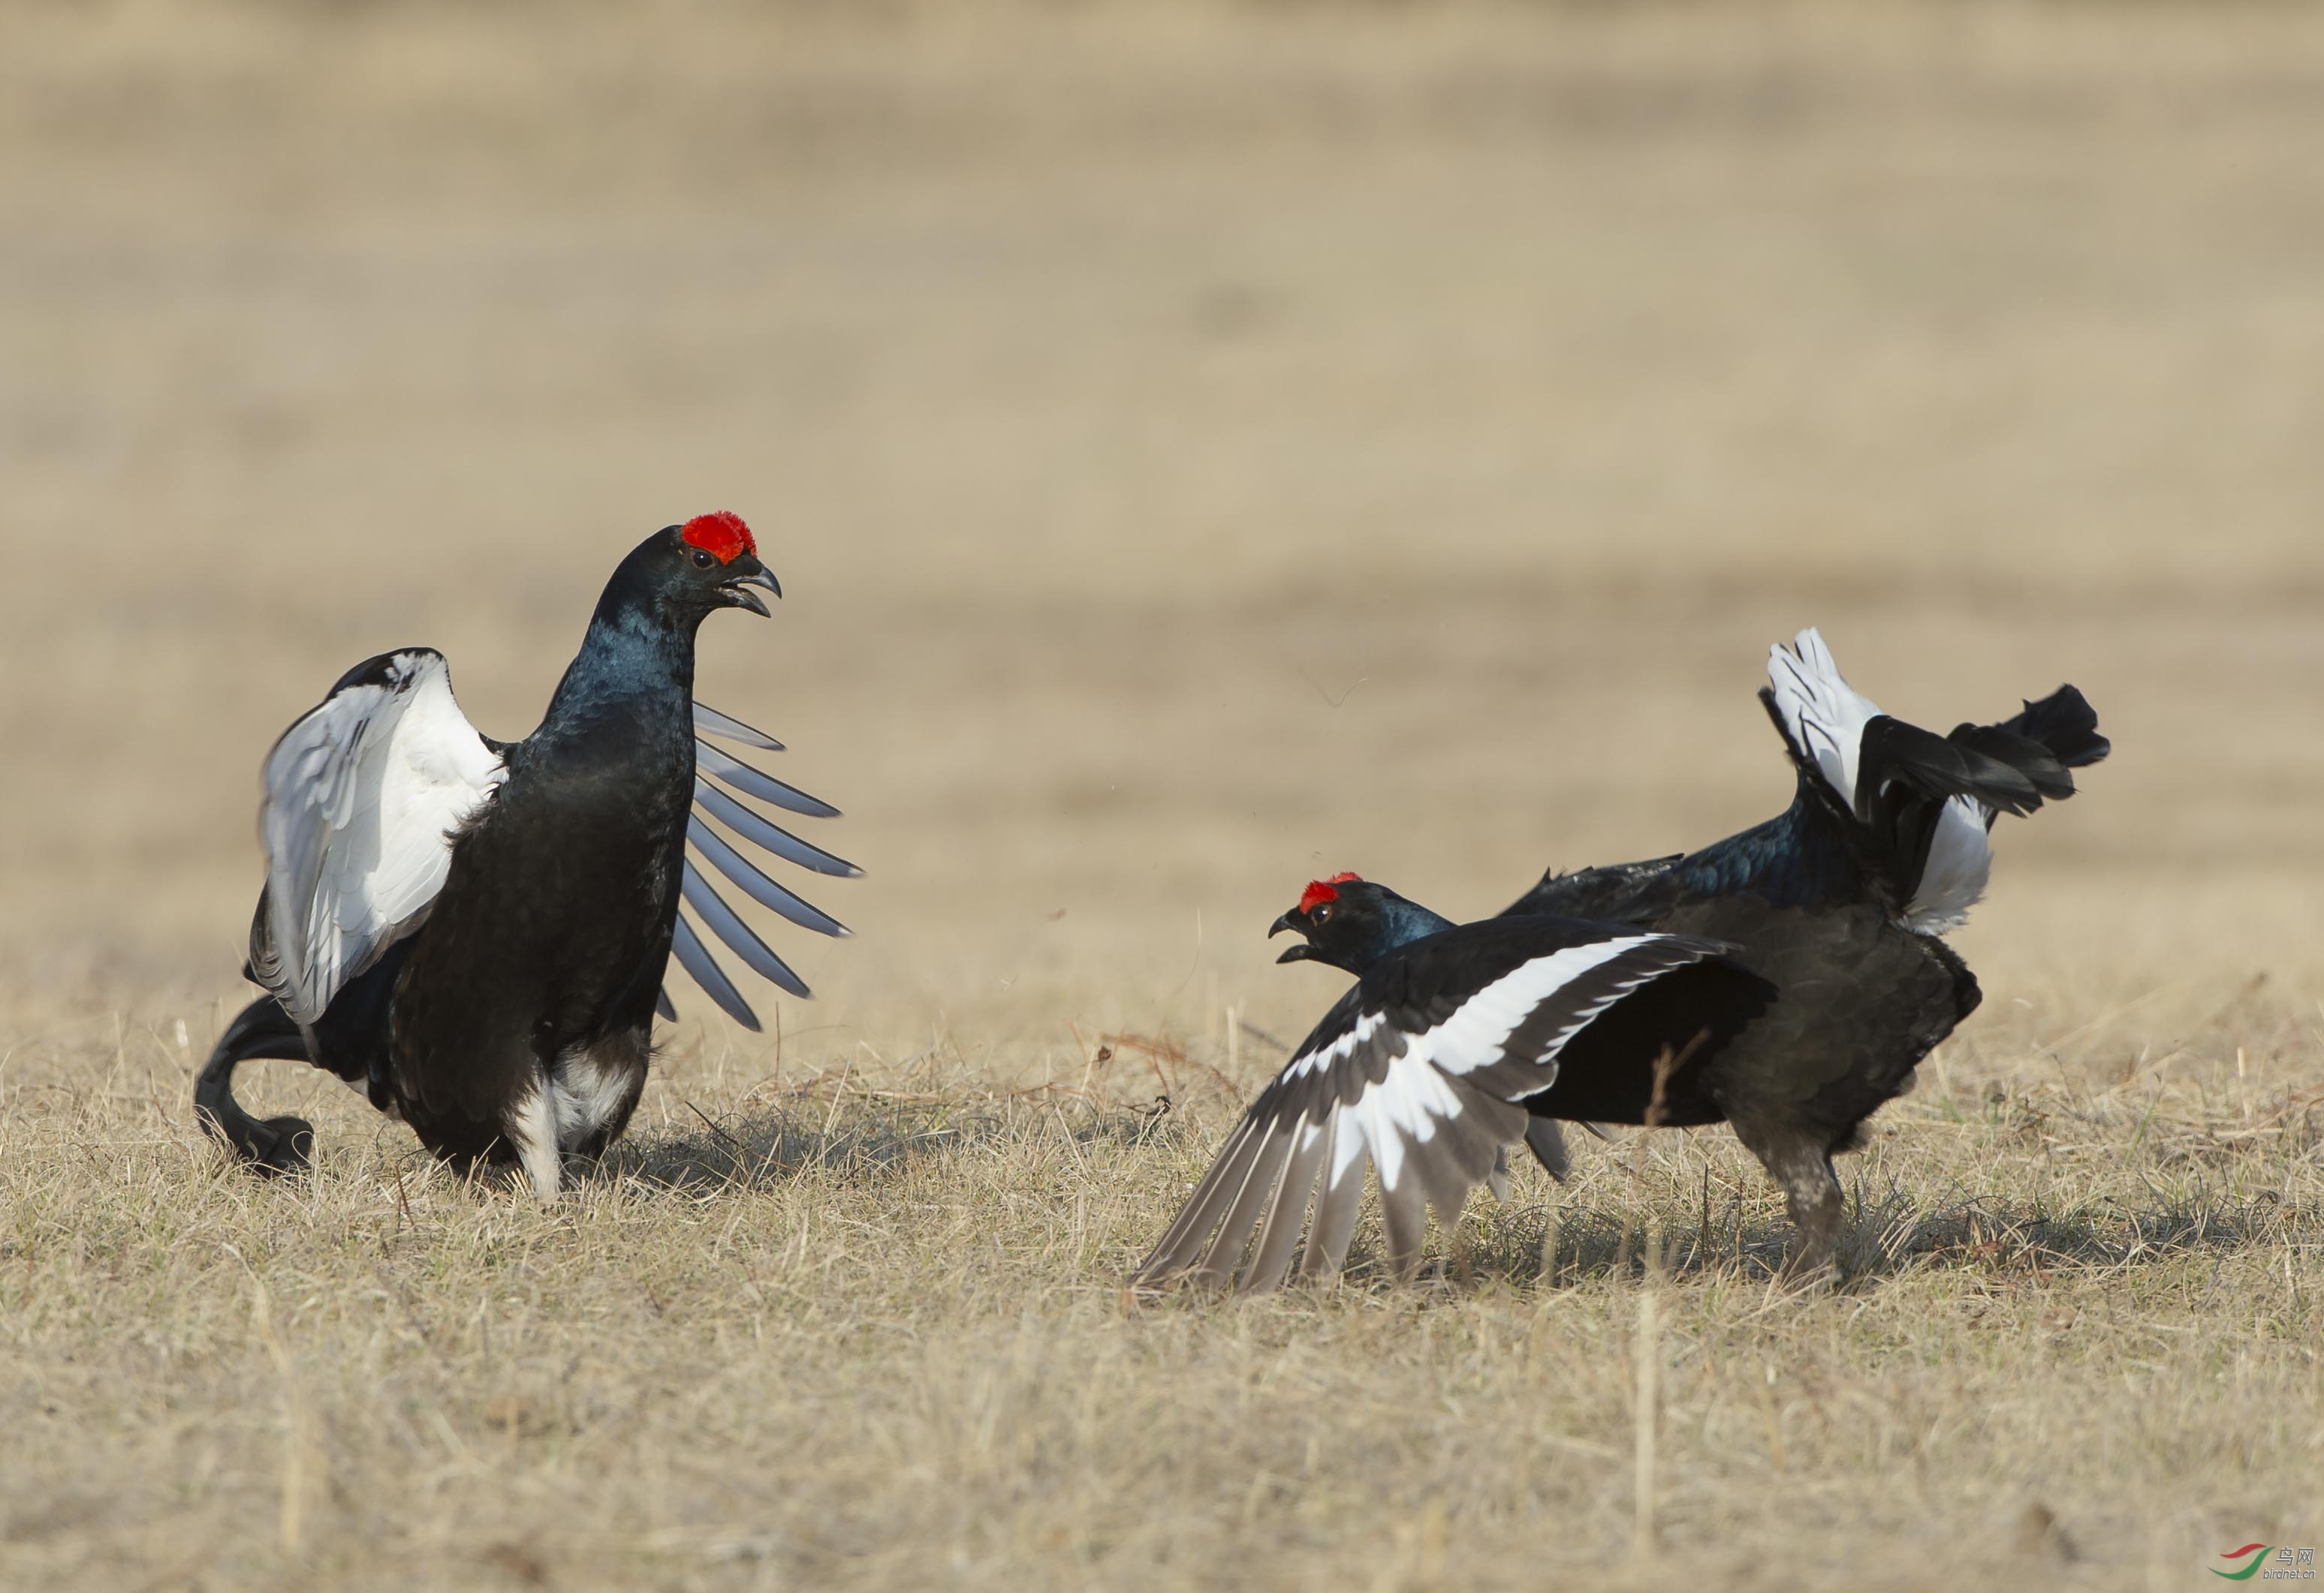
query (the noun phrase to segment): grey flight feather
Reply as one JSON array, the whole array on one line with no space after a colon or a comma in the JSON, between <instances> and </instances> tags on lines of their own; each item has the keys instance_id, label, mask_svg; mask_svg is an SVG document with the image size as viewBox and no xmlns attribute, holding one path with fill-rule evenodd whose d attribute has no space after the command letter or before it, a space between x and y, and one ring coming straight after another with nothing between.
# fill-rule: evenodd
<instances>
[{"instance_id":1,"label":"grey flight feather","mask_svg":"<svg viewBox=\"0 0 2324 1593\"><path fill-rule=\"evenodd\" d=\"M1288 1137L1292 1150L1267 1211L1261 1220L1258 1241L1245 1278L1244 1288L1249 1294L1270 1291L1280 1285L1288 1271L1312 1197L1329 1137L1323 1132L1307 1135L1308 1119L1305 1112Z\"/></svg>"},{"instance_id":2,"label":"grey flight feather","mask_svg":"<svg viewBox=\"0 0 2324 1593\"><path fill-rule=\"evenodd\" d=\"M1261 1131L1258 1119L1246 1114L1169 1229L1132 1280L1140 1286L1156 1283L1187 1269L1201 1241L1208 1237L1227 1201L1230 1179L1238 1190L1243 1172L1239 1160L1243 1146Z\"/></svg>"},{"instance_id":3,"label":"grey flight feather","mask_svg":"<svg viewBox=\"0 0 2324 1593\"><path fill-rule=\"evenodd\" d=\"M1197 1281L1222 1285L1232 1277L1261 1208L1268 1203L1295 1143L1292 1136L1275 1134L1259 1138L1251 1147L1236 1196L1205 1257L1194 1275Z\"/></svg>"},{"instance_id":4,"label":"grey flight feather","mask_svg":"<svg viewBox=\"0 0 2324 1593\"><path fill-rule=\"evenodd\" d=\"M1335 1113L1326 1135L1322 1192L1316 1201L1312 1234L1301 1263L1300 1276L1329 1280L1342 1270L1360 1213L1366 1159L1359 1156L1335 1184L1329 1171L1335 1164L1338 1137L1346 1131Z\"/></svg>"}]
</instances>

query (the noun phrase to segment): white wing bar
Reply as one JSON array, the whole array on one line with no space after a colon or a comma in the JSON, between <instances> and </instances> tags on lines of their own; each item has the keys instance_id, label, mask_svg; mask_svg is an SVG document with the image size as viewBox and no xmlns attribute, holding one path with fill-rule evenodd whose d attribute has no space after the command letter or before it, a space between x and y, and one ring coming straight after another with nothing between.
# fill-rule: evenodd
<instances>
[{"instance_id":1,"label":"white wing bar","mask_svg":"<svg viewBox=\"0 0 2324 1593\"><path fill-rule=\"evenodd\" d=\"M1497 1177L1503 1149L1526 1135L1525 1100L1555 1084L1564 1047L1617 1001L1671 971L1719 953L1716 943L1658 935L1629 935L1555 950L1531 958L1463 999L1453 1011L1425 1032L1400 1030L1379 1010L1330 1017L1252 1106L1170 1229L1141 1265L1135 1281L1148 1285L1182 1272L1218 1285L1231 1278L1248 1244L1253 1251L1240 1287L1253 1293L1277 1287L1286 1275L1312 1197L1315 1212L1300 1269L1306 1275L1336 1273L1345 1257L1369 1164L1377 1175L1391 1264L1400 1272L1417 1261L1428 1204L1449 1224L1471 1187Z\"/></svg>"}]
</instances>

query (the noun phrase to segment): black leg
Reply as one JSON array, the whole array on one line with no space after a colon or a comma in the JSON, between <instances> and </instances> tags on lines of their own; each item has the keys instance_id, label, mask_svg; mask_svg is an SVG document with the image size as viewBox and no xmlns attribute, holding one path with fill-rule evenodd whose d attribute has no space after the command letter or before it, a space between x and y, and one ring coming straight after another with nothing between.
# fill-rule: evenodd
<instances>
[{"instance_id":1,"label":"black leg","mask_svg":"<svg viewBox=\"0 0 2324 1593\"><path fill-rule=\"evenodd\" d=\"M196 1115L207 1132L225 1142L252 1171L269 1177L296 1171L309 1165L313 1143L312 1126L298 1117L285 1116L262 1121L248 1115L234 1099L230 1086L234 1071L240 1062L256 1059L311 1061L302 1032L272 997L253 1001L226 1027L198 1079L195 1092Z\"/></svg>"}]
</instances>

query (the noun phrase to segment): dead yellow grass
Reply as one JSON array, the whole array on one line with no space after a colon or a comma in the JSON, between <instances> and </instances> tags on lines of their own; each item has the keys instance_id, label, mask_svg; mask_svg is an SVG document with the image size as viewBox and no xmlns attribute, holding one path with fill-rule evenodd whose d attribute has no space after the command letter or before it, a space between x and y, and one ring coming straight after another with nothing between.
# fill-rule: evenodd
<instances>
[{"instance_id":1,"label":"dead yellow grass","mask_svg":"<svg viewBox=\"0 0 2324 1593\"><path fill-rule=\"evenodd\" d=\"M1569 7L205 8L8 9L0 56L0 1582L53 1587L1009 1585L2186 1587L2220 1548L2324 1539L2322 704L2322 29L2295 7ZM1270 967L1260 931L1310 874L1352 866L1460 914L1498 908L1537 870L1707 841L1778 807L1786 778L1750 695L1766 644L1812 622L1883 705L1941 728L2073 678L2118 743L2074 804L2003 831L1995 895L1960 939L1989 999L1848 1165L1849 1286L1836 1297L1771 1297L1780 1211L1724 1131L1585 1148L1577 1182L1472 1210L1418 1287L1135 1307L1120 1287L1245 1097L1333 993L1328 974ZM790 594L771 626L714 625L702 694L792 741L780 771L850 811L825 836L872 874L817 894L861 938L794 949L823 994L762 1040L716 1024L691 991L631 1142L565 1206L451 1181L335 1083L254 1067L247 1096L318 1120L317 1175L270 1187L225 1170L190 1125L190 1072L230 1009L251 892L253 772L268 739L355 658L412 640L440 645L487 732L530 725L611 562L648 528L721 502L752 518ZM1638 1544L1637 1445L1652 1432L1652 1539Z\"/></svg>"}]
</instances>

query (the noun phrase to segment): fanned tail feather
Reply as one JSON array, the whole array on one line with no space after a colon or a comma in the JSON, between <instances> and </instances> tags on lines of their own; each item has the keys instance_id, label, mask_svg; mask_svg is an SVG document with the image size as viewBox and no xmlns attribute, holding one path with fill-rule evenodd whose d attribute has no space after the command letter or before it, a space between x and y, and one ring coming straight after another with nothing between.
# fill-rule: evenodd
<instances>
[{"instance_id":1,"label":"fanned tail feather","mask_svg":"<svg viewBox=\"0 0 2324 1593\"><path fill-rule=\"evenodd\" d=\"M1820 635L1812 629L1771 651L1770 684L1759 694L1804 781L1849 824L1868 866L1888 882L1908 926L1938 935L1958 925L1985 890L1992 860L1986 834L2002 812L2024 816L2075 794L2072 769L2101 761L2111 749L2086 697L2068 685L1997 724L1960 723L1944 737L1883 714L1847 685Z\"/></svg>"},{"instance_id":2,"label":"fanned tail feather","mask_svg":"<svg viewBox=\"0 0 2324 1593\"><path fill-rule=\"evenodd\" d=\"M2043 748L2065 769L2091 766L2104 760L2110 751L2110 741L2099 732L2097 712L2077 688L2066 684L2039 702L2027 701L2020 714L1990 728L2032 741ZM2067 778L2068 795L2071 788L2070 778Z\"/></svg>"},{"instance_id":3,"label":"fanned tail feather","mask_svg":"<svg viewBox=\"0 0 2324 1593\"><path fill-rule=\"evenodd\" d=\"M697 769L687 835L698 857L757 902L802 927L825 935L846 936L849 932L840 922L771 879L706 821L715 819L745 844L816 872L841 878L859 877L862 870L777 826L715 784L713 779L756 799L810 818L836 818L838 809L766 774L702 739L715 735L764 750L780 751L782 743L739 720L697 703L694 706ZM802 999L811 994L804 981L759 937L718 894L694 857L686 860L681 892L712 936L778 988ZM713 954L709 944L681 914L673 946L673 956L719 1008L748 1029L760 1029L759 1018ZM667 1019L676 1014L665 988L656 1008Z\"/></svg>"}]
</instances>

